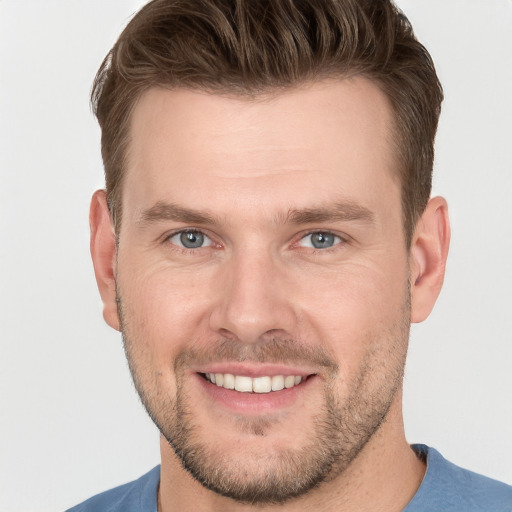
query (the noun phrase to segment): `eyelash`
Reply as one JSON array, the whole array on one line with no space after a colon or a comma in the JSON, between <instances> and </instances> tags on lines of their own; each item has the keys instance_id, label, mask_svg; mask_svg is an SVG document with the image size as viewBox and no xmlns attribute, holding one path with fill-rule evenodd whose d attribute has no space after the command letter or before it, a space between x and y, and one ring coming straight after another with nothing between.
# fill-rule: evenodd
<instances>
[{"instance_id":1,"label":"eyelash","mask_svg":"<svg viewBox=\"0 0 512 512\"><path fill-rule=\"evenodd\" d=\"M301 235L298 239L298 241L291 245L296 246L300 249L305 249L309 251L313 254L328 254L334 252L338 250L347 243L347 239L340 235L330 231L325 230L313 230L305 233ZM334 242L332 246L324 248L306 247L302 247L298 244L302 241L309 236L319 234L331 236L339 240Z\"/></svg>"},{"instance_id":2,"label":"eyelash","mask_svg":"<svg viewBox=\"0 0 512 512\"><path fill-rule=\"evenodd\" d=\"M206 247L219 246L214 242L212 237L208 235L205 231L195 228L190 228L188 229L182 229L173 232L166 236L163 241L164 244L168 244L172 246L173 250L181 252L182 254L193 255L198 255L198 250ZM188 248L177 244L170 241L172 238L183 233L200 234L209 239L212 242L209 245L196 248Z\"/></svg>"},{"instance_id":3,"label":"eyelash","mask_svg":"<svg viewBox=\"0 0 512 512\"><path fill-rule=\"evenodd\" d=\"M328 254L341 249L341 248L349 243L348 237L326 230L317 230L308 231L299 235L297 241L292 243L290 247L308 250L312 254ZM171 233L164 238L163 242L173 246L173 250L179 251L185 254L197 254L199 249L210 247L221 246L215 242L212 237L208 235L205 231L195 228L190 228L188 229L182 229ZM171 242L172 238L183 233L200 234L208 238L211 242L209 245L196 248L186 248ZM315 248L301 247L299 244L303 239L314 234L320 234L332 236L340 240L333 245L333 246L325 248Z\"/></svg>"}]
</instances>

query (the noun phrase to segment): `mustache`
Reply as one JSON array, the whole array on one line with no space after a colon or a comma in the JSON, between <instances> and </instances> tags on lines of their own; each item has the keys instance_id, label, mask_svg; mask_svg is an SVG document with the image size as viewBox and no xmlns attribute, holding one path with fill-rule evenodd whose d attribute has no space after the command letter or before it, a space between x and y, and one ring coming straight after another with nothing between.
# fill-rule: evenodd
<instances>
[{"instance_id":1,"label":"mustache","mask_svg":"<svg viewBox=\"0 0 512 512\"><path fill-rule=\"evenodd\" d=\"M191 365L203 365L220 362L245 362L264 363L306 365L321 368L324 373L335 375L338 370L338 365L330 354L324 349L318 346L314 347L306 345L293 339L274 338L262 339L254 343L244 343L240 341L227 338L221 338L200 346L193 346L181 349L174 362L174 368L176 372Z\"/></svg>"}]
</instances>

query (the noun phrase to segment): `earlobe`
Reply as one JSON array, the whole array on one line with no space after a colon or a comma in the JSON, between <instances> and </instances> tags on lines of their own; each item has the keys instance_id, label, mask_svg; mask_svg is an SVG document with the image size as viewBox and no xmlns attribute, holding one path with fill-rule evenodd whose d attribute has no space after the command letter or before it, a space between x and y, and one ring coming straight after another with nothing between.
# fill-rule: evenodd
<instances>
[{"instance_id":1,"label":"earlobe","mask_svg":"<svg viewBox=\"0 0 512 512\"><path fill-rule=\"evenodd\" d=\"M450 228L447 203L443 197L437 197L430 200L416 227L411 246L410 255L411 316L411 322L421 322L427 318L432 310L443 284L450 239Z\"/></svg>"},{"instance_id":2,"label":"earlobe","mask_svg":"<svg viewBox=\"0 0 512 512\"><path fill-rule=\"evenodd\" d=\"M106 194L104 190L99 190L94 193L91 201L90 212L90 229L91 233L90 242L90 247L96 279L99 290L103 303L103 316L108 325L117 330L120 330L120 326L117 309L115 279L116 247L116 242L114 230L111 221L106 199Z\"/></svg>"}]
</instances>

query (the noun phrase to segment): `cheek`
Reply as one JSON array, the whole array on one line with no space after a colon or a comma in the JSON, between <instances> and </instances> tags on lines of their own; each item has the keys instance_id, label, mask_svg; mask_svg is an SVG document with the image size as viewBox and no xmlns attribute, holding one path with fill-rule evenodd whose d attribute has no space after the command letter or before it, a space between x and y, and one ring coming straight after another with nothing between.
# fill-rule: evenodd
<instances>
[{"instance_id":1,"label":"cheek","mask_svg":"<svg viewBox=\"0 0 512 512\"><path fill-rule=\"evenodd\" d=\"M123 312L123 323L122 327L131 371L138 391L150 401L152 397L159 396L161 402L171 401L177 392L174 365L177 356L183 348L189 348L199 338L198 334L201 327L201 314L198 308L200 302L197 298L197 284L188 279L178 279L170 272L148 272L144 273L130 273L118 276L118 290L121 300ZM139 268L129 266L125 268Z\"/></svg>"},{"instance_id":2,"label":"cheek","mask_svg":"<svg viewBox=\"0 0 512 512\"><path fill-rule=\"evenodd\" d=\"M314 286L304 287L300 294L303 298L300 308L304 322L313 331L312 336L333 352L342 370L352 374L356 370L367 352L375 350L376 345L392 344L399 335L400 327L409 318L404 318L407 314L407 274L405 267L384 269L377 264L351 265L323 275L315 275Z\"/></svg>"},{"instance_id":3,"label":"cheek","mask_svg":"<svg viewBox=\"0 0 512 512\"><path fill-rule=\"evenodd\" d=\"M194 343L204 327L208 316L208 299L212 295L204 289L208 279L197 274L176 272L170 269L154 269L143 272L120 275L118 281L126 322L126 329L142 344L161 354L166 353L171 355L177 352L186 344ZM136 265L130 265L125 268L141 268Z\"/></svg>"}]
</instances>

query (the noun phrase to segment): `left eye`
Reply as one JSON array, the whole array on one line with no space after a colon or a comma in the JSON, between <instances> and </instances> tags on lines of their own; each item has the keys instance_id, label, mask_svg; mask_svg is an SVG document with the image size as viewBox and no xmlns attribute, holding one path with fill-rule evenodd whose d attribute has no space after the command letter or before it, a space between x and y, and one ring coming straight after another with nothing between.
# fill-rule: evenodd
<instances>
[{"instance_id":1,"label":"left eye","mask_svg":"<svg viewBox=\"0 0 512 512\"><path fill-rule=\"evenodd\" d=\"M340 237L328 232L314 232L308 234L300 240L299 245L302 247L307 247L317 249L327 249L332 247L342 241Z\"/></svg>"},{"instance_id":2,"label":"left eye","mask_svg":"<svg viewBox=\"0 0 512 512\"><path fill-rule=\"evenodd\" d=\"M170 242L178 246L188 249L195 249L203 247L212 245L212 240L206 235L199 231L189 230L187 231L182 231L175 234L169 238Z\"/></svg>"}]
</instances>

